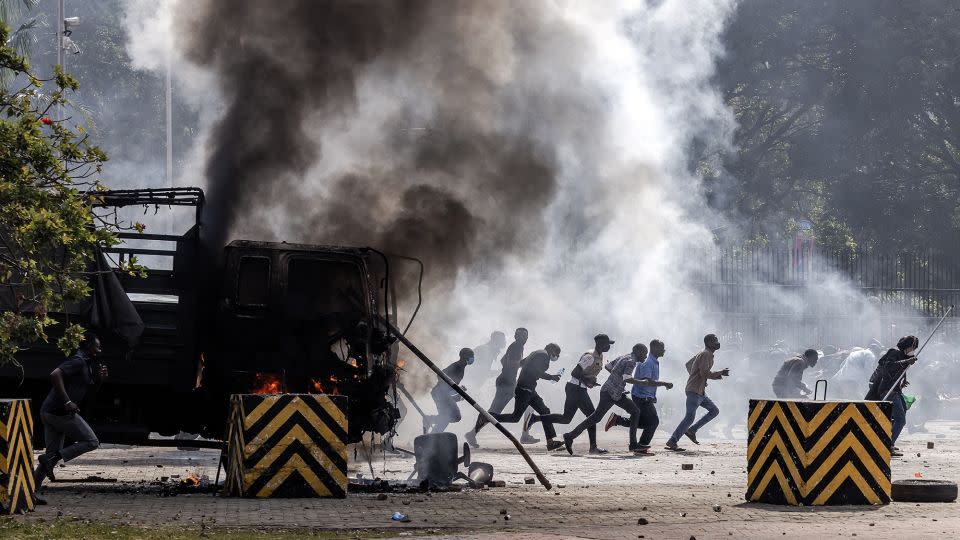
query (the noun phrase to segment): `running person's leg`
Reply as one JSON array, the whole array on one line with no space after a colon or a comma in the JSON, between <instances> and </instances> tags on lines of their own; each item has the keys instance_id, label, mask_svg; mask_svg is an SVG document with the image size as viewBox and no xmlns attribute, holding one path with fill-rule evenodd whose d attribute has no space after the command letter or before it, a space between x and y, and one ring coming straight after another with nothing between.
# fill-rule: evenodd
<instances>
[{"instance_id":1,"label":"running person's leg","mask_svg":"<svg viewBox=\"0 0 960 540\"><path fill-rule=\"evenodd\" d=\"M689 429L689 431L695 434L698 430L711 421L719 415L719 409L710 398L704 395L701 400L699 406L706 409L707 413L702 417L693 425Z\"/></svg>"},{"instance_id":2,"label":"running person's leg","mask_svg":"<svg viewBox=\"0 0 960 540\"><path fill-rule=\"evenodd\" d=\"M699 407L701 400L705 397L693 392L686 392L685 415L666 443L666 448L675 450L678 449L677 444L679 440L687 431L694 422L696 417L696 412Z\"/></svg>"},{"instance_id":3,"label":"running person's leg","mask_svg":"<svg viewBox=\"0 0 960 540\"><path fill-rule=\"evenodd\" d=\"M597 407L579 424L572 430L563 436L564 442L567 448L568 452L572 454L572 442L584 431L590 427L594 427L610 409L616 402L606 392L601 392L601 396ZM591 449L595 448L595 438L591 447Z\"/></svg>"}]
</instances>

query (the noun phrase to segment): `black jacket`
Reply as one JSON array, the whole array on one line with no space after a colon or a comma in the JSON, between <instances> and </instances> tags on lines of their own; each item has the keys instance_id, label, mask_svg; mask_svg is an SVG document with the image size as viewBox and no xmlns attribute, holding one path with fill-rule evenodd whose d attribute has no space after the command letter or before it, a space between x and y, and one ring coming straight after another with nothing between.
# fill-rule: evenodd
<instances>
[{"instance_id":1,"label":"black jacket","mask_svg":"<svg viewBox=\"0 0 960 540\"><path fill-rule=\"evenodd\" d=\"M881 400L885 396L908 367L910 364L907 362L908 356L898 349L892 347L878 360L878 364L870 379L870 388L865 398L867 400ZM901 390L904 379L897 384L897 391Z\"/></svg>"}]
</instances>

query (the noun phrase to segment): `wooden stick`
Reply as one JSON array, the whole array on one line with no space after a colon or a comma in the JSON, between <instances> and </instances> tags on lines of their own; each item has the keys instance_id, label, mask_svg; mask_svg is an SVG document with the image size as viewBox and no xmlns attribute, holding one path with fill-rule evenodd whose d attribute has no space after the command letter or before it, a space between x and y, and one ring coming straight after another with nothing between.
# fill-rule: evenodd
<instances>
[{"instance_id":1,"label":"wooden stick","mask_svg":"<svg viewBox=\"0 0 960 540\"><path fill-rule=\"evenodd\" d=\"M510 440L530 467L541 484L548 490L552 489L552 485L516 438L498 421L494 418L457 384L452 381L446 374L431 361L395 327L390 322L380 318L382 322L395 332L396 337L416 356L442 380L447 384L474 408L488 422L492 424L506 437Z\"/></svg>"}]
</instances>

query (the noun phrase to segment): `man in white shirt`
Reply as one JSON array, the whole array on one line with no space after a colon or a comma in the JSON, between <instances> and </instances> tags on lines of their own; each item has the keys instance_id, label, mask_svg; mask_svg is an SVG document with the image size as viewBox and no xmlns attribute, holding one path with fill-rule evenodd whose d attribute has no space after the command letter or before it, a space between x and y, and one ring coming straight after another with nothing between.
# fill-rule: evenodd
<instances>
[{"instance_id":1,"label":"man in white shirt","mask_svg":"<svg viewBox=\"0 0 960 540\"><path fill-rule=\"evenodd\" d=\"M578 410L588 417L596 411L587 390L597 386L597 376L603 368L603 353L609 351L611 345L616 343L605 334L600 334L595 337L595 348L584 353L571 373L571 378L565 386L566 399L563 413L546 415L542 417L535 414L528 414L523 425L527 429L536 422L547 421L553 424L569 424ZM596 436L596 424L586 427L590 442L589 454L605 454L608 450L597 447Z\"/></svg>"}]
</instances>

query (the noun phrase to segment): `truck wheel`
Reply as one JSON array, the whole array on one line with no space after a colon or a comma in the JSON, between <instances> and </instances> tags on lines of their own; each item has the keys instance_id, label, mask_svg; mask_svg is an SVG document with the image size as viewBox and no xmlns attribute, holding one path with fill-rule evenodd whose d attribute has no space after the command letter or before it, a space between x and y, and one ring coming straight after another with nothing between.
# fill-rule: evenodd
<instances>
[{"instance_id":1,"label":"truck wheel","mask_svg":"<svg viewBox=\"0 0 960 540\"><path fill-rule=\"evenodd\" d=\"M958 493L958 487L956 483L948 481L938 480L908 479L893 481L892 486L892 500L900 502L951 502L957 499Z\"/></svg>"}]
</instances>

